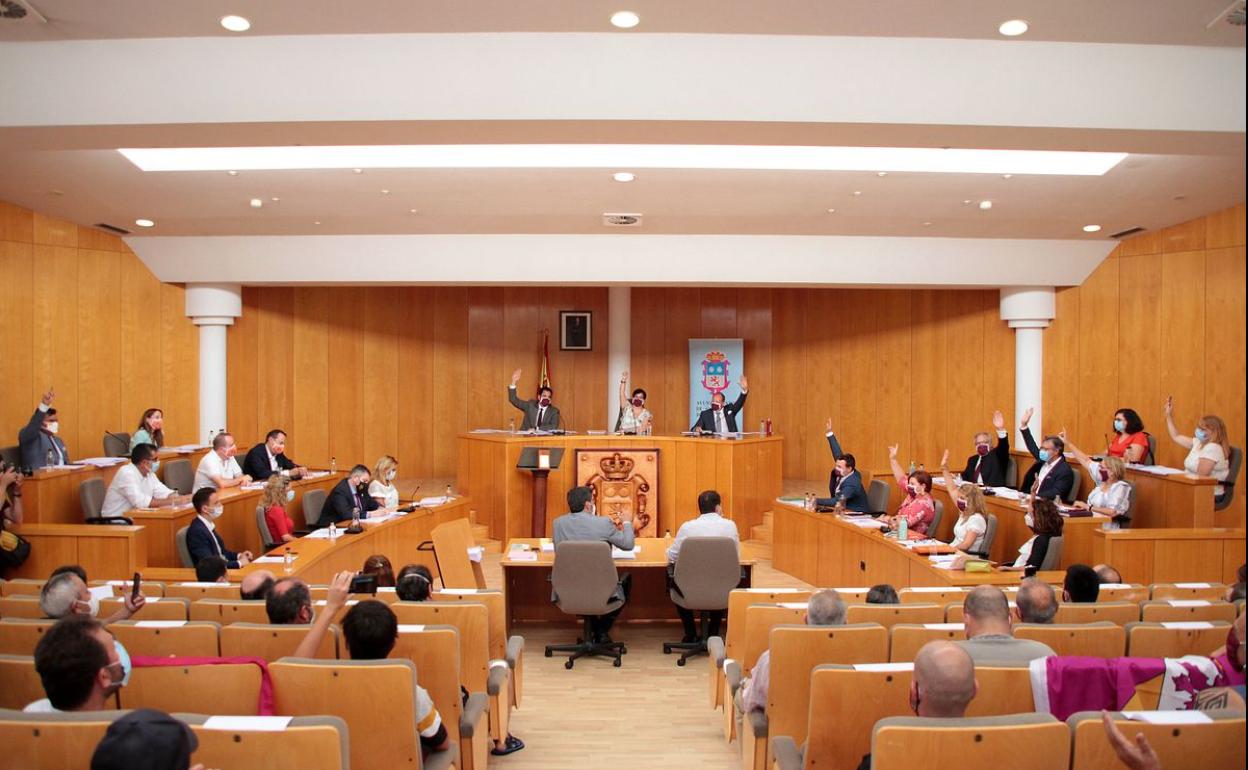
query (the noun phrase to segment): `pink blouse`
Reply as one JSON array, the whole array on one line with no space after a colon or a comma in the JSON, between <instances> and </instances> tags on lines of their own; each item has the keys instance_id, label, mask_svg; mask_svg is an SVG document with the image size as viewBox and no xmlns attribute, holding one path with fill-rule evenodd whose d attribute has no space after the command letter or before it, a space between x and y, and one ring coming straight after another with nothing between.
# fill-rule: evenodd
<instances>
[{"instance_id":1,"label":"pink blouse","mask_svg":"<svg viewBox=\"0 0 1248 770\"><path fill-rule=\"evenodd\" d=\"M911 497L908 492L907 485L908 479L904 476L898 478L898 482L901 487L905 497L896 514L905 518L909 530L925 536L929 535L929 529L935 517L935 510L933 501L930 496L922 497L917 496Z\"/></svg>"}]
</instances>

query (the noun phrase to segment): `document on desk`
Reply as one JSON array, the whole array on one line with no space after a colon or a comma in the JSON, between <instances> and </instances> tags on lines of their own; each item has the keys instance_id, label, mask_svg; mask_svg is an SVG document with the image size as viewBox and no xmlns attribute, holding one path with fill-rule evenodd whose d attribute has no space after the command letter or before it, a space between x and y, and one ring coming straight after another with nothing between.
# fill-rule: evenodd
<instances>
[{"instance_id":1,"label":"document on desk","mask_svg":"<svg viewBox=\"0 0 1248 770\"><path fill-rule=\"evenodd\" d=\"M512 549L507 555L508 559L514 562L536 562L538 559L538 552L529 550L516 550Z\"/></svg>"},{"instance_id":2,"label":"document on desk","mask_svg":"<svg viewBox=\"0 0 1248 770\"><path fill-rule=\"evenodd\" d=\"M991 488L995 495L995 496L1007 499L1017 500L1022 498L1023 494L1016 490L1005 487L993 487Z\"/></svg>"},{"instance_id":3,"label":"document on desk","mask_svg":"<svg viewBox=\"0 0 1248 770\"><path fill-rule=\"evenodd\" d=\"M284 556L269 556L265 555L251 560L251 563L263 564L278 563L284 563ZM297 555L292 554L292 558L297 558Z\"/></svg>"},{"instance_id":4,"label":"document on desk","mask_svg":"<svg viewBox=\"0 0 1248 770\"><path fill-rule=\"evenodd\" d=\"M170 447L165 447L166 450L181 454L185 454L192 453L199 450L208 448L207 445L189 444Z\"/></svg>"},{"instance_id":5,"label":"document on desk","mask_svg":"<svg viewBox=\"0 0 1248 770\"><path fill-rule=\"evenodd\" d=\"M129 461L125 458L121 457L96 457L94 458L87 458L76 461L78 464L101 468L106 468Z\"/></svg>"},{"instance_id":6,"label":"document on desk","mask_svg":"<svg viewBox=\"0 0 1248 770\"><path fill-rule=\"evenodd\" d=\"M877 521L870 517L865 517L845 516L843 515L838 518L848 524L862 528L869 528L878 529L882 526L881 522Z\"/></svg>"},{"instance_id":7,"label":"document on desk","mask_svg":"<svg viewBox=\"0 0 1248 770\"><path fill-rule=\"evenodd\" d=\"M642 547L639 545L630 550L622 550L612 545L612 558L616 559L635 560L640 552Z\"/></svg>"},{"instance_id":8,"label":"document on desk","mask_svg":"<svg viewBox=\"0 0 1248 770\"><path fill-rule=\"evenodd\" d=\"M1165 476L1182 474L1186 472L1184 469L1173 468L1164 466L1150 465L1128 465L1130 469L1154 475Z\"/></svg>"},{"instance_id":9,"label":"document on desk","mask_svg":"<svg viewBox=\"0 0 1248 770\"><path fill-rule=\"evenodd\" d=\"M421 507L434 507L443 505L450 501L454 497L440 496L433 496L421 498L418 504Z\"/></svg>"},{"instance_id":10,"label":"document on desk","mask_svg":"<svg viewBox=\"0 0 1248 770\"><path fill-rule=\"evenodd\" d=\"M331 533L328 527L314 530L304 537L312 539L331 539Z\"/></svg>"}]
</instances>

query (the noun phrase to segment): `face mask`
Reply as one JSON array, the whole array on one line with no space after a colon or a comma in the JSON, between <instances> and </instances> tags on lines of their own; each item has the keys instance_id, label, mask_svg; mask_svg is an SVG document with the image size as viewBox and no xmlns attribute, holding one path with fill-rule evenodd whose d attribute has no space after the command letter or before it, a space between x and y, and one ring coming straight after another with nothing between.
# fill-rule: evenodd
<instances>
[{"instance_id":1,"label":"face mask","mask_svg":"<svg viewBox=\"0 0 1248 770\"><path fill-rule=\"evenodd\" d=\"M552 400L548 397L543 396L543 397L539 399L539 405L543 407L549 406Z\"/></svg>"},{"instance_id":2,"label":"face mask","mask_svg":"<svg viewBox=\"0 0 1248 770\"><path fill-rule=\"evenodd\" d=\"M392 482L396 475L396 471L392 470L386 474L386 478L387 482Z\"/></svg>"},{"instance_id":3,"label":"face mask","mask_svg":"<svg viewBox=\"0 0 1248 770\"><path fill-rule=\"evenodd\" d=\"M221 516L223 512L223 507L219 505L217 506L209 507L205 509L205 512L211 520L215 520Z\"/></svg>"},{"instance_id":4,"label":"face mask","mask_svg":"<svg viewBox=\"0 0 1248 770\"><path fill-rule=\"evenodd\" d=\"M718 402L714 402L710 405L712 410L717 412L722 409L722 405Z\"/></svg>"},{"instance_id":5,"label":"face mask","mask_svg":"<svg viewBox=\"0 0 1248 770\"><path fill-rule=\"evenodd\" d=\"M591 503L586 505L584 509L587 514L591 515L596 515L596 507Z\"/></svg>"},{"instance_id":6,"label":"face mask","mask_svg":"<svg viewBox=\"0 0 1248 770\"><path fill-rule=\"evenodd\" d=\"M45 427L50 434L55 435L59 432L59 421L52 421L54 422L47 423Z\"/></svg>"},{"instance_id":7,"label":"face mask","mask_svg":"<svg viewBox=\"0 0 1248 770\"><path fill-rule=\"evenodd\" d=\"M907 487L907 492L909 496L913 497L917 495L917 489L913 487Z\"/></svg>"},{"instance_id":8,"label":"face mask","mask_svg":"<svg viewBox=\"0 0 1248 770\"><path fill-rule=\"evenodd\" d=\"M1105 482L1109 481L1110 475L1109 471L1106 468L1102 467L1099 470L1099 476L1101 481Z\"/></svg>"},{"instance_id":9,"label":"face mask","mask_svg":"<svg viewBox=\"0 0 1248 770\"><path fill-rule=\"evenodd\" d=\"M1202 442L1208 441L1209 437L1209 432L1202 428L1197 427L1194 432L1194 435L1196 439Z\"/></svg>"},{"instance_id":10,"label":"face mask","mask_svg":"<svg viewBox=\"0 0 1248 770\"><path fill-rule=\"evenodd\" d=\"M1121 419L1115 419L1113 423L1114 430L1119 433L1125 432L1126 428L1126 424L1125 420Z\"/></svg>"},{"instance_id":11,"label":"face mask","mask_svg":"<svg viewBox=\"0 0 1248 770\"><path fill-rule=\"evenodd\" d=\"M287 502L292 502L295 498L295 494L294 490L287 490L286 494L286 498Z\"/></svg>"},{"instance_id":12,"label":"face mask","mask_svg":"<svg viewBox=\"0 0 1248 770\"><path fill-rule=\"evenodd\" d=\"M363 494L367 489L368 483L362 481L357 485L357 489Z\"/></svg>"},{"instance_id":13,"label":"face mask","mask_svg":"<svg viewBox=\"0 0 1248 770\"><path fill-rule=\"evenodd\" d=\"M642 398L638 397L634 397L631 402L632 405L639 408L643 406L644 402Z\"/></svg>"},{"instance_id":14,"label":"face mask","mask_svg":"<svg viewBox=\"0 0 1248 770\"><path fill-rule=\"evenodd\" d=\"M957 507L960 512L965 512L967 509L967 505L965 500L959 499L957 502Z\"/></svg>"},{"instance_id":15,"label":"face mask","mask_svg":"<svg viewBox=\"0 0 1248 770\"><path fill-rule=\"evenodd\" d=\"M977 444L976 449L977 455L981 457L985 456L989 453L990 449L989 445L985 444Z\"/></svg>"},{"instance_id":16,"label":"face mask","mask_svg":"<svg viewBox=\"0 0 1248 770\"><path fill-rule=\"evenodd\" d=\"M1034 516L1029 512L1024 515L1024 523L1028 528L1032 528L1034 524Z\"/></svg>"},{"instance_id":17,"label":"face mask","mask_svg":"<svg viewBox=\"0 0 1248 770\"><path fill-rule=\"evenodd\" d=\"M120 667L123 673L120 681L118 685L119 687L127 685L131 676L132 664L128 651L120 641L115 641L115 645L119 660Z\"/></svg>"},{"instance_id":18,"label":"face mask","mask_svg":"<svg viewBox=\"0 0 1248 770\"><path fill-rule=\"evenodd\" d=\"M1039 458L1041 462L1047 462L1051 459L1052 455L1048 449L1041 449L1039 452Z\"/></svg>"},{"instance_id":19,"label":"face mask","mask_svg":"<svg viewBox=\"0 0 1248 770\"><path fill-rule=\"evenodd\" d=\"M155 459L152 463L151 472L155 473L160 466L160 461Z\"/></svg>"}]
</instances>

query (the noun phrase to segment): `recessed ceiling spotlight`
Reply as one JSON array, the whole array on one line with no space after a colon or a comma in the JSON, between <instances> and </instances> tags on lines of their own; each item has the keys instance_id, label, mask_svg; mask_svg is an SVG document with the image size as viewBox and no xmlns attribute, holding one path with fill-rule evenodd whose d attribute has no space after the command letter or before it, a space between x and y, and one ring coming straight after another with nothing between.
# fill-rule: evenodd
<instances>
[{"instance_id":1,"label":"recessed ceiling spotlight","mask_svg":"<svg viewBox=\"0 0 1248 770\"><path fill-rule=\"evenodd\" d=\"M630 29L635 27L640 23L640 18L637 13L630 11L617 11L610 18L611 24L617 28L626 29Z\"/></svg>"},{"instance_id":2,"label":"recessed ceiling spotlight","mask_svg":"<svg viewBox=\"0 0 1248 770\"><path fill-rule=\"evenodd\" d=\"M228 170L227 174L233 177L238 176L239 174L240 173L236 170Z\"/></svg>"},{"instance_id":3,"label":"recessed ceiling spotlight","mask_svg":"<svg viewBox=\"0 0 1248 770\"><path fill-rule=\"evenodd\" d=\"M836 209L834 208L829 208L828 210L827 208L827 213L832 214L836 212Z\"/></svg>"},{"instance_id":4,"label":"recessed ceiling spotlight","mask_svg":"<svg viewBox=\"0 0 1248 770\"><path fill-rule=\"evenodd\" d=\"M1020 19L1014 19L1003 22L999 27L999 33L1005 36L1016 37L1024 34L1029 30L1029 25L1027 21Z\"/></svg>"},{"instance_id":5,"label":"recessed ceiling spotlight","mask_svg":"<svg viewBox=\"0 0 1248 770\"><path fill-rule=\"evenodd\" d=\"M251 26L250 21L244 17L236 15L228 15L220 18L220 25L227 30L233 32L244 32L249 30Z\"/></svg>"},{"instance_id":6,"label":"recessed ceiling spotlight","mask_svg":"<svg viewBox=\"0 0 1248 770\"><path fill-rule=\"evenodd\" d=\"M923 226L926 227L931 226L933 223L929 221L927 222L923 222Z\"/></svg>"},{"instance_id":7,"label":"recessed ceiling spotlight","mask_svg":"<svg viewBox=\"0 0 1248 770\"><path fill-rule=\"evenodd\" d=\"M964 199L962 202L963 205L970 205L973 201L969 199Z\"/></svg>"},{"instance_id":8,"label":"recessed ceiling spotlight","mask_svg":"<svg viewBox=\"0 0 1248 770\"><path fill-rule=\"evenodd\" d=\"M140 227L149 228L154 226L155 222L149 219L140 218L135 220L135 224Z\"/></svg>"},{"instance_id":9,"label":"recessed ceiling spotlight","mask_svg":"<svg viewBox=\"0 0 1248 770\"><path fill-rule=\"evenodd\" d=\"M1002 178L1007 180L1012 178L1014 174L1007 174L1002 174Z\"/></svg>"},{"instance_id":10,"label":"recessed ceiling spotlight","mask_svg":"<svg viewBox=\"0 0 1248 770\"><path fill-rule=\"evenodd\" d=\"M363 173L363 169L361 168L353 168L353 173L357 174L361 174Z\"/></svg>"},{"instance_id":11,"label":"recessed ceiling spotlight","mask_svg":"<svg viewBox=\"0 0 1248 770\"><path fill-rule=\"evenodd\" d=\"M1100 225L1090 224L1091 225L1086 225L1082 228L1084 232L1091 233L1099 232L1102 229Z\"/></svg>"},{"instance_id":12,"label":"recessed ceiling spotlight","mask_svg":"<svg viewBox=\"0 0 1248 770\"><path fill-rule=\"evenodd\" d=\"M322 224L322 222L318 220L316 221L314 221L313 224L318 226Z\"/></svg>"},{"instance_id":13,"label":"recessed ceiling spotlight","mask_svg":"<svg viewBox=\"0 0 1248 770\"><path fill-rule=\"evenodd\" d=\"M615 181L624 183L634 181L635 175L630 172L617 172L613 174L613 178Z\"/></svg>"},{"instance_id":14,"label":"recessed ceiling spotlight","mask_svg":"<svg viewBox=\"0 0 1248 770\"><path fill-rule=\"evenodd\" d=\"M409 213L414 214L418 214L419 210L415 208L411 208L413 209L409 209Z\"/></svg>"},{"instance_id":15,"label":"recessed ceiling spotlight","mask_svg":"<svg viewBox=\"0 0 1248 770\"><path fill-rule=\"evenodd\" d=\"M388 189L381 189L380 192L382 195L386 195L390 194L390 190Z\"/></svg>"},{"instance_id":16,"label":"recessed ceiling spotlight","mask_svg":"<svg viewBox=\"0 0 1248 770\"><path fill-rule=\"evenodd\" d=\"M993 202L990 200L983 200L979 202L979 208L982 210L990 210L993 206Z\"/></svg>"},{"instance_id":17,"label":"recessed ceiling spotlight","mask_svg":"<svg viewBox=\"0 0 1248 770\"><path fill-rule=\"evenodd\" d=\"M879 171L881 172L877 172L877 176L883 178L881 177L886 177L888 174L884 171Z\"/></svg>"},{"instance_id":18,"label":"recessed ceiling spotlight","mask_svg":"<svg viewBox=\"0 0 1248 770\"><path fill-rule=\"evenodd\" d=\"M61 190L57 189L53 189L49 191L50 195L58 197L62 197L65 193Z\"/></svg>"},{"instance_id":19,"label":"recessed ceiling spotlight","mask_svg":"<svg viewBox=\"0 0 1248 770\"><path fill-rule=\"evenodd\" d=\"M859 191L853 191L852 194L854 196L861 196L863 192Z\"/></svg>"},{"instance_id":20,"label":"recessed ceiling spotlight","mask_svg":"<svg viewBox=\"0 0 1248 770\"><path fill-rule=\"evenodd\" d=\"M261 208L263 205L263 200L258 198L254 198L250 200L250 206L253 208Z\"/></svg>"}]
</instances>

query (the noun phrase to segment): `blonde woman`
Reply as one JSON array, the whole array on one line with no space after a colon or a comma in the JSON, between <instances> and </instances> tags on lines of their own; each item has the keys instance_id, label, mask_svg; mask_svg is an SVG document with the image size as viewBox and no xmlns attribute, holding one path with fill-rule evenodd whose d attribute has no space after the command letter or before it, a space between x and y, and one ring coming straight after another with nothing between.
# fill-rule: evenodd
<instances>
[{"instance_id":1,"label":"blonde woman","mask_svg":"<svg viewBox=\"0 0 1248 770\"><path fill-rule=\"evenodd\" d=\"M1106 456L1099 463L1083 452L1065 437L1065 429L1058 435L1066 441L1066 449L1087 471L1095 486L1090 492L1087 501L1074 501L1074 507L1111 517L1110 529L1115 530L1130 527L1131 485L1125 481L1125 463L1120 457Z\"/></svg>"},{"instance_id":2,"label":"blonde woman","mask_svg":"<svg viewBox=\"0 0 1248 770\"><path fill-rule=\"evenodd\" d=\"M398 508L399 502L399 494L394 482L397 475L398 464L396 459L389 455L384 455L377 461L367 493L385 510L392 511Z\"/></svg>"},{"instance_id":3,"label":"blonde woman","mask_svg":"<svg viewBox=\"0 0 1248 770\"><path fill-rule=\"evenodd\" d=\"M272 540L277 543L285 543L294 540L294 522L287 512L288 504L294 501L295 491L289 488L289 479L281 474L273 474L269 479L263 491L261 505L263 506L265 519Z\"/></svg>"},{"instance_id":4,"label":"blonde woman","mask_svg":"<svg viewBox=\"0 0 1248 770\"><path fill-rule=\"evenodd\" d=\"M953 529L953 540L949 544L962 553L983 554L987 527L987 515L985 498L980 490L975 484L969 483L959 487L956 477L950 473L948 465L949 451L945 450L940 464L946 491L960 513Z\"/></svg>"},{"instance_id":5,"label":"blonde woman","mask_svg":"<svg viewBox=\"0 0 1248 770\"><path fill-rule=\"evenodd\" d=\"M1184 468L1187 472L1200 477L1211 477L1219 481L1226 481L1229 471L1230 447L1225 422L1217 415L1205 415L1198 420L1193 437L1185 436L1178 433L1173 418L1173 397L1168 397L1164 405L1167 426L1171 439L1177 444L1190 450L1184 462ZM1220 500L1226 491L1222 483L1215 486L1215 498Z\"/></svg>"}]
</instances>

